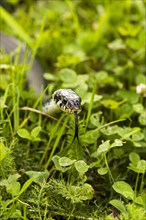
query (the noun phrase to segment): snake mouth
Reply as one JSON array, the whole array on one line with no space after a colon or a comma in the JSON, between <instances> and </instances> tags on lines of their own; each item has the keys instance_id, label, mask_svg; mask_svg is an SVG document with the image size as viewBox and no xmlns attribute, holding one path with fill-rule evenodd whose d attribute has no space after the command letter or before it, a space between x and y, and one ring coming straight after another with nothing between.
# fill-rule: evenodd
<instances>
[{"instance_id":1,"label":"snake mouth","mask_svg":"<svg viewBox=\"0 0 146 220\"><path fill-rule=\"evenodd\" d=\"M62 109L61 110L67 113L68 113L75 114L73 113L79 114L81 112L81 108L68 108L65 106L60 108Z\"/></svg>"},{"instance_id":2,"label":"snake mouth","mask_svg":"<svg viewBox=\"0 0 146 220\"><path fill-rule=\"evenodd\" d=\"M63 112L70 113L80 113L81 109L81 99L73 90L69 89L59 89L61 90L57 90L53 95L53 97L57 105Z\"/></svg>"}]
</instances>

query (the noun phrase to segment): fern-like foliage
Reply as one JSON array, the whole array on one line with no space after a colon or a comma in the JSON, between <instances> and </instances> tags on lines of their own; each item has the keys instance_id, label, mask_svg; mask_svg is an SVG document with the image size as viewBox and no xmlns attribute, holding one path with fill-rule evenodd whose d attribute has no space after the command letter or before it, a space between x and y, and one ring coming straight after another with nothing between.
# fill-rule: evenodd
<instances>
[{"instance_id":1,"label":"fern-like foliage","mask_svg":"<svg viewBox=\"0 0 146 220\"><path fill-rule=\"evenodd\" d=\"M83 201L92 199L93 194L93 190L91 186L92 185L90 185L86 183L79 185L72 185L68 183L64 183L66 182L63 180L61 180L51 179L48 184L49 188L51 189L52 195L53 197L53 194L57 194L60 195L67 200L71 200L69 201L73 204L78 203L84 202Z\"/></svg>"},{"instance_id":2,"label":"fern-like foliage","mask_svg":"<svg viewBox=\"0 0 146 220\"><path fill-rule=\"evenodd\" d=\"M93 191L92 187L88 184L76 185L76 186L65 182L64 180L57 180L52 178L48 181L50 182L45 182L39 185L35 185L29 196L31 198L27 199L27 203L29 203L28 215L30 219L40 219L44 220L53 218L54 219L67 219L88 219L94 217L93 219L97 219L95 216L97 216L97 214L95 210L96 209L95 205L90 205L90 199L91 201L93 195Z\"/></svg>"},{"instance_id":3,"label":"fern-like foliage","mask_svg":"<svg viewBox=\"0 0 146 220\"><path fill-rule=\"evenodd\" d=\"M8 177L10 174L14 174L16 171L14 159L14 156L13 156L11 151L2 144L1 147L1 151L3 148L6 152L4 153L6 153L4 157L0 162L0 180L8 178ZM1 158L2 156L2 151L1 153Z\"/></svg>"},{"instance_id":4,"label":"fern-like foliage","mask_svg":"<svg viewBox=\"0 0 146 220\"><path fill-rule=\"evenodd\" d=\"M28 216L33 220L44 220L48 219L47 217L49 213L48 210L49 205L47 195L45 190L46 186L46 184L45 182L40 185L34 185L30 192L30 195L28 195L27 202L29 203L28 212Z\"/></svg>"}]
</instances>

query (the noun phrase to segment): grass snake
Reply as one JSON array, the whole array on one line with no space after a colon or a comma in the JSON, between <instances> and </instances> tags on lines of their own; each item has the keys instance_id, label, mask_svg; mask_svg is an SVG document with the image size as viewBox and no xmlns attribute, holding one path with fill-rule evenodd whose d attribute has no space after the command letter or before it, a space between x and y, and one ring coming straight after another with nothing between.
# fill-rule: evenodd
<instances>
[{"instance_id":1,"label":"grass snake","mask_svg":"<svg viewBox=\"0 0 146 220\"><path fill-rule=\"evenodd\" d=\"M70 113L74 114L75 120L75 133L73 141L76 137L78 140L78 114L81 110L81 99L73 90L69 89L60 89L55 91L49 99L45 102L42 108L42 111L48 114L53 114L57 112L64 111L62 112ZM34 59L34 60L27 75L28 88L33 87L36 94L39 95L41 94L41 90L42 86L44 83L43 74L43 70L40 64L37 59ZM13 37L7 35L3 33L0 33L0 42L1 50L3 50L7 53L13 53L20 45L19 63L23 63L26 48L24 44L23 44L17 39ZM26 64L29 63L32 55L30 51L26 59Z\"/></svg>"}]
</instances>

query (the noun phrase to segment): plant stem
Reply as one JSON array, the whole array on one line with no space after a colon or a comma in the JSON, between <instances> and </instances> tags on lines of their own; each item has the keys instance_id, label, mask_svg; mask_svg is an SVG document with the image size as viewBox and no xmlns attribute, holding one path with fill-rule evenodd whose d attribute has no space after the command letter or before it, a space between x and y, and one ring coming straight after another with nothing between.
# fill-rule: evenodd
<instances>
[{"instance_id":1,"label":"plant stem","mask_svg":"<svg viewBox=\"0 0 146 220\"><path fill-rule=\"evenodd\" d=\"M75 204L68 218L66 219L69 220L70 220L70 219L72 216L75 209Z\"/></svg>"},{"instance_id":2,"label":"plant stem","mask_svg":"<svg viewBox=\"0 0 146 220\"><path fill-rule=\"evenodd\" d=\"M135 195L136 197L138 184L139 178L139 173L138 173L136 178L135 189Z\"/></svg>"},{"instance_id":3,"label":"plant stem","mask_svg":"<svg viewBox=\"0 0 146 220\"><path fill-rule=\"evenodd\" d=\"M107 168L109 173L109 177L110 177L113 183L115 182L109 167L106 156L106 153L104 154L105 164Z\"/></svg>"},{"instance_id":4,"label":"plant stem","mask_svg":"<svg viewBox=\"0 0 146 220\"><path fill-rule=\"evenodd\" d=\"M140 192L141 194L143 189L144 183L144 172L142 175L140 188Z\"/></svg>"},{"instance_id":5,"label":"plant stem","mask_svg":"<svg viewBox=\"0 0 146 220\"><path fill-rule=\"evenodd\" d=\"M86 125L87 127L90 119L90 118L93 105L94 100L94 96L96 92L96 86L97 88L96 79L93 87L93 88L91 97L90 102L88 109L86 121Z\"/></svg>"}]
</instances>

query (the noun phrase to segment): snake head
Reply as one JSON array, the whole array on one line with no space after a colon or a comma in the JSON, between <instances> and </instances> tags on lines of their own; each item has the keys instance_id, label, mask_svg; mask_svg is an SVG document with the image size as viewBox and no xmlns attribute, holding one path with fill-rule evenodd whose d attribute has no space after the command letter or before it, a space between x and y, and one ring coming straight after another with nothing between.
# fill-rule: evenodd
<instances>
[{"instance_id":1,"label":"snake head","mask_svg":"<svg viewBox=\"0 0 146 220\"><path fill-rule=\"evenodd\" d=\"M52 96L52 97L55 101L58 107L63 111L69 113L76 113L74 112L79 113L81 110L81 99L73 90L69 89L60 89L56 91L55 91Z\"/></svg>"}]
</instances>

